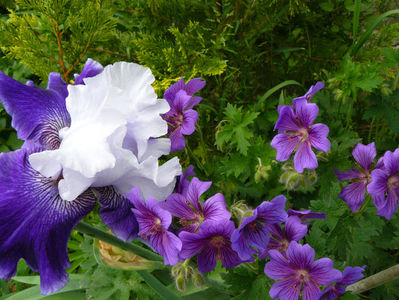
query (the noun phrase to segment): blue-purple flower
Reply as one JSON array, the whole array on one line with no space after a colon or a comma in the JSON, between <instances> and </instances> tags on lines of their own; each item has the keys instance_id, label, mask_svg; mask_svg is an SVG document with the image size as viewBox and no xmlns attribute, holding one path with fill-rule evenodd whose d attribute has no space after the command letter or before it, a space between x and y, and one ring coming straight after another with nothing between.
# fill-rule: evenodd
<instances>
[{"instance_id":1,"label":"blue-purple flower","mask_svg":"<svg viewBox=\"0 0 399 300\"><path fill-rule=\"evenodd\" d=\"M310 209L302 211L290 209L288 209L287 212L288 216L296 216L300 218L301 220L314 219L324 219L326 218L326 214L325 213L317 212L311 212L311 210Z\"/></svg>"},{"instance_id":2,"label":"blue-purple flower","mask_svg":"<svg viewBox=\"0 0 399 300\"><path fill-rule=\"evenodd\" d=\"M328 152L330 148L330 142L327 138L329 132L329 128L325 124L319 123L312 125L316 118L319 110L317 105L313 103L309 103L305 100L296 101L295 107L289 106L278 106L279 118L276 123L274 130L278 129L278 133L271 142L271 146L277 150L276 160L281 161L285 161L289 159L293 151L296 151L294 158L294 168L298 173L302 173L304 168L312 169L316 169L318 165L317 159L311 147L321 151Z\"/></svg>"},{"instance_id":3,"label":"blue-purple flower","mask_svg":"<svg viewBox=\"0 0 399 300\"><path fill-rule=\"evenodd\" d=\"M372 195L373 202L377 209L377 215L383 216L387 219L390 219L396 210L398 205L399 185L399 149L396 149L395 152L387 151L382 158L377 164L376 168L371 173L371 182L368 184L367 189L368 193Z\"/></svg>"},{"instance_id":4,"label":"blue-purple flower","mask_svg":"<svg viewBox=\"0 0 399 300\"><path fill-rule=\"evenodd\" d=\"M138 234L143 238L149 240L150 245L154 248L156 252L163 256L165 264L176 265L179 260L179 254L182 244L179 238L174 233L167 231L172 221L172 217L169 212L161 208L160 202L151 197L147 198L145 202L143 202L140 196L138 188L135 188L126 196L131 202L136 207L132 209L139 225L139 230Z\"/></svg>"},{"instance_id":5,"label":"blue-purple flower","mask_svg":"<svg viewBox=\"0 0 399 300\"><path fill-rule=\"evenodd\" d=\"M219 258L225 268L231 268L239 265L242 261L236 252L231 248L231 240L230 238L235 228L233 222L228 220L217 221L209 220L201 224L197 233L191 233L186 231L180 232L179 237L183 244L180 254L180 258L184 260L192 257L198 253L198 268L201 273L208 272L214 269Z\"/></svg>"},{"instance_id":6,"label":"blue-purple flower","mask_svg":"<svg viewBox=\"0 0 399 300\"><path fill-rule=\"evenodd\" d=\"M242 221L240 227L233 232L231 239L232 243L232 247L239 255L242 260L253 260L252 254L261 253L268 247L270 237L267 224L273 224L287 221L286 220L288 214L284 211L286 199L284 196L281 195L276 197L269 202L264 202L257 207L253 212L253 216L245 217ZM253 250L257 247L258 251Z\"/></svg>"},{"instance_id":7,"label":"blue-purple flower","mask_svg":"<svg viewBox=\"0 0 399 300\"><path fill-rule=\"evenodd\" d=\"M170 133L171 145L171 152L185 149L185 139L183 135L191 135L195 129L195 124L198 119L198 113L192 108L202 100L202 98L198 96L193 96L193 94L197 92L205 86L205 81L203 81L199 78L195 78L186 83L185 85L183 77L178 82L174 84L165 91L164 97L168 102L170 106L170 110L162 117L169 123L168 132Z\"/></svg>"},{"instance_id":8,"label":"blue-purple flower","mask_svg":"<svg viewBox=\"0 0 399 300\"><path fill-rule=\"evenodd\" d=\"M278 298L284 300L293 300L297 299L301 296L307 300L317 300L320 293L319 285L327 285L337 280L342 275L339 271L333 268L333 261L328 258L322 258L314 261L315 257L314 249L307 244L301 245L292 240L287 250L286 257L276 250L269 251L270 256L270 260L265 267L265 274L272 279L279 280L272 285L270 292L270 296L274 299Z\"/></svg>"},{"instance_id":9,"label":"blue-purple flower","mask_svg":"<svg viewBox=\"0 0 399 300\"><path fill-rule=\"evenodd\" d=\"M75 76L76 85L67 85L58 73L50 73L47 90L39 88L32 84L24 85L0 72L0 100L12 118L12 125L17 131L18 137L25 141L21 150L0 154L0 278L8 279L15 275L18 261L23 258L34 271L40 272L42 294L49 294L61 289L68 281L66 270L70 265L67 253L67 241L74 226L93 209L98 198L100 206L100 215L105 224L121 239L128 241L135 239L138 230L137 223L131 210L134 206L122 195L133 187L138 186L143 195L150 195L160 200L165 199L172 191L175 185L175 176L180 174L181 168L175 158L160 166L157 158L170 151L170 139L158 137L167 133L167 125L160 115L170 109L166 101L158 100L151 84L154 78L149 69L133 64L120 62L103 68L100 64L89 59L80 75Z\"/></svg>"},{"instance_id":10,"label":"blue-purple flower","mask_svg":"<svg viewBox=\"0 0 399 300\"><path fill-rule=\"evenodd\" d=\"M281 224L270 224L266 226L269 231L271 236L267 249L263 251L259 257L261 259L266 258L269 254L269 250L276 250L280 252L285 255L287 250L289 246L292 241L300 241L307 233L308 229L307 225L302 223L300 217L293 215L289 216L284 224L284 228L282 228Z\"/></svg>"},{"instance_id":11,"label":"blue-purple flower","mask_svg":"<svg viewBox=\"0 0 399 300\"><path fill-rule=\"evenodd\" d=\"M199 199L202 194L208 190L212 183L213 182L201 182L198 178L194 177L188 186L186 191L184 194L174 193L169 196L163 206L166 209L175 216L179 218L180 225L182 225L181 231L196 232L200 224L207 220L212 220L216 221L223 220L229 220L231 216L230 212L226 208L224 196L219 192L204 202L200 201Z\"/></svg>"},{"instance_id":12,"label":"blue-purple flower","mask_svg":"<svg viewBox=\"0 0 399 300\"><path fill-rule=\"evenodd\" d=\"M352 154L359 166L345 171L333 170L339 181L350 180L350 184L344 187L338 196L340 198L345 201L345 202L353 212L356 212L364 202L366 186L370 183L371 179L371 166L376 155L376 150L374 142L373 143L366 145L359 143L358 142L352 152Z\"/></svg>"},{"instance_id":13,"label":"blue-purple flower","mask_svg":"<svg viewBox=\"0 0 399 300\"><path fill-rule=\"evenodd\" d=\"M347 266L344 270L343 274L336 281L334 285L326 287L321 294L319 299L328 300L337 299L345 293L346 287L354 283L365 276L361 273L364 272L366 266L360 267L351 267Z\"/></svg>"}]
</instances>

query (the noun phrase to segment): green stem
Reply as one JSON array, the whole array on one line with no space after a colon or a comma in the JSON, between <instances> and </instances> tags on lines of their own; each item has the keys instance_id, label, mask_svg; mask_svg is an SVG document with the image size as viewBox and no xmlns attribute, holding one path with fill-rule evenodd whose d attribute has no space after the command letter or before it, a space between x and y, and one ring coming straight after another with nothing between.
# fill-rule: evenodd
<instances>
[{"instance_id":1,"label":"green stem","mask_svg":"<svg viewBox=\"0 0 399 300\"><path fill-rule=\"evenodd\" d=\"M78 231L85 234L110 244L144 258L149 260L156 261L163 261L163 258L157 254L156 254L151 251L145 249L132 243L123 242L123 241L110 234L103 231L85 223L79 222L75 228Z\"/></svg>"},{"instance_id":2,"label":"green stem","mask_svg":"<svg viewBox=\"0 0 399 300\"><path fill-rule=\"evenodd\" d=\"M366 198L365 202L356 214L360 216L363 214L364 210L368 207L371 200L371 196L368 194L366 194Z\"/></svg>"},{"instance_id":3,"label":"green stem","mask_svg":"<svg viewBox=\"0 0 399 300\"><path fill-rule=\"evenodd\" d=\"M375 115L372 119L370 126L369 132L368 135L368 140L370 144L371 141L371 137L373 126L375 122L375 117L376 119Z\"/></svg>"},{"instance_id":4,"label":"green stem","mask_svg":"<svg viewBox=\"0 0 399 300\"><path fill-rule=\"evenodd\" d=\"M137 272L151 288L152 288L160 295L162 299L173 300L181 300L181 297L180 297L165 286L156 278L149 272L144 270L139 270L141 271L137 271Z\"/></svg>"}]
</instances>

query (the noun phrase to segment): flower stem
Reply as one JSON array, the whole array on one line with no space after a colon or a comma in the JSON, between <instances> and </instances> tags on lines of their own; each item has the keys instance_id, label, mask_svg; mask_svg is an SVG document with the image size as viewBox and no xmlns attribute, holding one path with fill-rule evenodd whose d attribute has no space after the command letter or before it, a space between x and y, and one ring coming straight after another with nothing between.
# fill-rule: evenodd
<instances>
[{"instance_id":1,"label":"flower stem","mask_svg":"<svg viewBox=\"0 0 399 300\"><path fill-rule=\"evenodd\" d=\"M349 286L348 286L346 290L352 292L352 294L359 294L366 291L384 284L390 281L392 281L396 279L399 279L399 264L394 266L375 274L357 282Z\"/></svg>"},{"instance_id":2,"label":"flower stem","mask_svg":"<svg viewBox=\"0 0 399 300\"><path fill-rule=\"evenodd\" d=\"M149 260L156 261L163 261L162 257L156 254L151 251L145 249L132 243L128 243L121 240L112 235L83 222L79 222L75 228L78 231L85 234L115 246L139 256Z\"/></svg>"},{"instance_id":3,"label":"flower stem","mask_svg":"<svg viewBox=\"0 0 399 300\"><path fill-rule=\"evenodd\" d=\"M160 298L171 300L181 300L181 297L180 297L165 286L155 277L149 272L144 270L139 270L141 271L137 271L137 272L151 288L152 288L162 297Z\"/></svg>"}]
</instances>

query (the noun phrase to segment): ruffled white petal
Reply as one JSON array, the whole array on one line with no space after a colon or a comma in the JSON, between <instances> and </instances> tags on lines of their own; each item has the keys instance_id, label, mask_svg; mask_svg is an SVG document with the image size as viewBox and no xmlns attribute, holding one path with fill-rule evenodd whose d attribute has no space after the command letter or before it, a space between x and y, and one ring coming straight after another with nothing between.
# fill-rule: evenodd
<instances>
[{"instance_id":1,"label":"ruffled white petal","mask_svg":"<svg viewBox=\"0 0 399 300\"><path fill-rule=\"evenodd\" d=\"M175 176L181 174L181 167L176 157L159 167L158 158L170 152L170 140L165 138L157 138L167 133L167 124L160 115L170 110L167 101L158 99L151 85L154 81L154 77L149 69L133 63L120 62L105 67L103 72L96 76L84 79L85 85L68 86L68 96L66 100L66 106L71 118L71 126L60 130L61 143L59 149L32 154L30 160L32 167L47 177L58 178L62 169L62 177L58 184L61 197L65 200L73 200L90 186L97 187L112 185L121 193L128 193L133 187L138 186L145 198L151 196L159 200L163 200L172 192L175 181Z\"/></svg>"}]
</instances>

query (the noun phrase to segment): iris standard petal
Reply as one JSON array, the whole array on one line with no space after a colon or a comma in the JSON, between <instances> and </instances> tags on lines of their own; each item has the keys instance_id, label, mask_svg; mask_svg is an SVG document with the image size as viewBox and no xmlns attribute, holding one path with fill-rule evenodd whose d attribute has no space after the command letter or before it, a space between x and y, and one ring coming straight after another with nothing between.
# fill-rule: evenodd
<instances>
[{"instance_id":1,"label":"iris standard petal","mask_svg":"<svg viewBox=\"0 0 399 300\"><path fill-rule=\"evenodd\" d=\"M130 241L134 240L137 236L139 227L135 216L131 209L134 208L133 204L125 197L119 194L115 191L113 187L109 186L110 187L99 188L95 189L99 192L99 200L100 208L99 213L102 220L111 230L118 238L124 241Z\"/></svg>"},{"instance_id":2,"label":"iris standard petal","mask_svg":"<svg viewBox=\"0 0 399 300\"><path fill-rule=\"evenodd\" d=\"M88 190L73 201L64 201L59 196L56 182L44 177L30 166L27 158L29 154L24 150L0 154L0 264L0 277L5 280L15 275L18 260L24 258L29 266L35 271L40 272L42 294L50 294L62 288L68 282L68 276L64 269L69 268L69 260L67 254L67 242L73 228L85 215L91 211L95 204L95 196L93 192Z\"/></svg>"},{"instance_id":3,"label":"iris standard petal","mask_svg":"<svg viewBox=\"0 0 399 300\"><path fill-rule=\"evenodd\" d=\"M90 58L88 58L80 74L76 74L74 75L75 79L74 85L80 84L84 84L84 78L93 77L101 73L104 69L102 65L98 62Z\"/></svg>"},{"instance_id":4,"label":"iris standard petal","mask_svg":"<svg viewBox=\"0 0 399 300\"><path fill-rule=\"evenodd\" d=\"M304 168L311 169L316 169L318 165L317 159L308 142L304 140L299 146L295 154L294 159L294 166L295 170L299 173L302 173Z\"/></svg>"},{"instance_id":5,"label":"iris standard petal","mask_svg":"<svg viewBox=\"0 0 399 300\"><path fill-rule=\"evenodd\" d=\"M367 145L364 145L358 142L352 152L352 154L358 164L365 170L369 170L370 167L376 155L376 150L375 143L373 142Z\"/></svg>"},{"instance_id":6,"label":"iris standard petal","mask_svg":"<svg viewBox=\"0 0 399 300\"><path fill-rule=\"evenodd\" d=\"M365 193L366 183L363 181L359 181L350 184L344 187L338 196L340 198L348 205L352 212L357 212L360 207L363 204L365 196L364 193Z\"/></svg>"},{"instance_id":7,"label":"iris standard petal","mask_svg":"<svg viewBox=\"0 0 399 300\"><path fill-rule=\"evenodd\" d=\"M60 139L58 133L60 129L70 124L70 118L65 105L65 99L59 91L55 90L44 90L38 87L25 85L11 78L0 72L0 100L3 104L5 109L12 118L12 125L17 131L19 139L26 140L30 139L47 149L57 149L60 143ZM50 73L50 79L54 78Z\"/></svg>"},{"instance_id":8,"label":"iris standard petal","mask_svg":"<svg viewBox=\"0 0 399 300\"><path fill-rule=\"evenodd\" d=\"M327 125L320 123L316 124L314 124L309 130L309 140L312 146L318 150L326 152L328 152L331 146L330 142L327 138L329 131L329 129Z\"/></svg>"}]
</instances>

